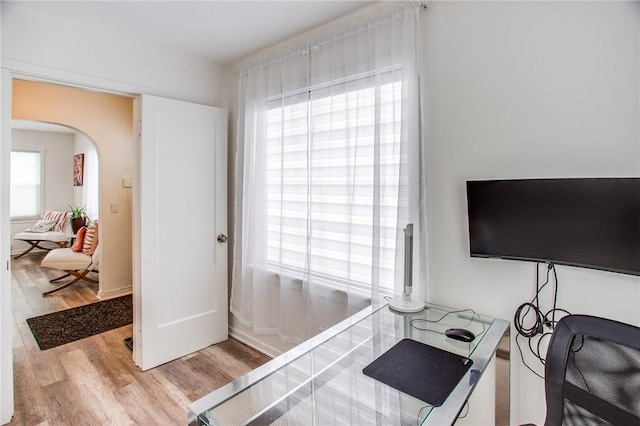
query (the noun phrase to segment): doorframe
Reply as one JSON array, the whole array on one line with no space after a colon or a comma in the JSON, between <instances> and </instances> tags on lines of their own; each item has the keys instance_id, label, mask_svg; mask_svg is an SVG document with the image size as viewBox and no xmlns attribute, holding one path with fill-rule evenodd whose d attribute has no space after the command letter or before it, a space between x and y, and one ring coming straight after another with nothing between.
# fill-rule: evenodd
<instances>
[{"instance_id":1,"label":"doorframe","mask_svg":"<svg viewBox=\"0 0 640 426\"><path fill-rule=\"evenodd\" d=\"M10 191L10 143L11 133L10 128L12 97L11 73L7 69L2 69L0 79L0 204L0 235L5 237L0 240L0 405L0 423L4 424L9 422L13 416L14 408L13 375L12 327L11 285L10 262L10 215L9 209Z\"/></svg>"},{"instance_id":2,"label":"doorframe","mask_svg":"<svg viewBox=\"0 0 640 426\"><path fill-rule=\"evenodd\" d=\"M5 236L0 243L0 402L0 424L8 423L12 419L14 412L14 387L12 333L11 279L10 268L10 216L9 211L10 189L10 155L12 94L12 84L14 79L20 79L67 86L84 90L104 92L136 99L148 89L117 81L106 80L91 76L10 60L3 59L0 78L0 142L0 205L0 236ZM136 271L140 271L139 258L139 241L136 237L139 232L139 211L134 207L132 211L132 260L134 307L140 303L135 296ZM140 156L134 153L133 166L135 180L140 167ZM135 331L140 329L140 318L134 310L133 326ZM135 189L131 198L134 206L139 203L139 192ZM131 119L138 122L137 102L134 102L134 113ZM133 361L138 366L136 345L133 347ZM137 131L132 144L137 147Z\"/></svg>"},{"instance_id":3,"label":"doorframe","mask_svg":"<svg viewBox=\"0 0 640 426\"><path fill-rule=\"evenodd\" d=\"M141 280L141 267L140 263L141 255L141 219L140 209L141 203L140 184L134 184L132 195L132 294L140 294ZM133 179L134 183L139 183L141 175L141 112L140 107L141 99L141 95L137 95L134 100L133 105L134 132L133 151ZM139 297L133 297L133 333L132 340L133 360L136 366L140 366L142 362L142 340L141 301Z\"/></svg>"}]
</instances>

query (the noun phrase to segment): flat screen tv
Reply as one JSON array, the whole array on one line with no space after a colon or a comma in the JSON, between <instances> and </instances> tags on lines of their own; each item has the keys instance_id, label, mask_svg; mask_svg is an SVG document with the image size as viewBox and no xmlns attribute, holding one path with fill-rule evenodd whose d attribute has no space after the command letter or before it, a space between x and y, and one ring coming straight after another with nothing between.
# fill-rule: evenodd
<instances>
[{"instance_id":1,"label":"flat screen tv","mask_svg":"<svg viewBox=\"0 0 640 426\"><path fill-rule=\"evenodd\" d=\"M470 252L472 257L494 257L507 259L533 261L575 266L635 275L640 275L640 178L570 178L566 179L528 179L468 181L467 188Z\"/></svg>"}]
</instances>

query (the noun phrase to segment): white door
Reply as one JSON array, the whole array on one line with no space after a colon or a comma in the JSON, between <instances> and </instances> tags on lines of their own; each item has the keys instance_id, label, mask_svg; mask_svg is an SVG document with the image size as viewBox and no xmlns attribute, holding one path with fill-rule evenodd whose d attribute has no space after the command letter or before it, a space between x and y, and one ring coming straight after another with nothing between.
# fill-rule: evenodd
<instances>
[{"instance_id":1,"label":"white door","mask_svg":"<svg viewBox=\"0 0 640 426\"><path fill-rule=\"evenodd\" d=\"M141 122L139 144L136 151L137 161L134 198L134 248L135 252L134 283L134 360L143 371L228 339L227 278L227 243L217 241L217 235L227 235L227 150L226 111L218 108L144 95L138 98L138 111Z\"/></svg>"}]
</instances>

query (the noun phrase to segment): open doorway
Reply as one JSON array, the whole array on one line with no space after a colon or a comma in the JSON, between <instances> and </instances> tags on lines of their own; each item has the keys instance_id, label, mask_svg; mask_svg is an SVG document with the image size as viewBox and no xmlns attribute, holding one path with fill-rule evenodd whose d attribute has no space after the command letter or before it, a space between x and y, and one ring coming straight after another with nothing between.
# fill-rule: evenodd
<instances>
[{"instance_id":1,"label":"open doorway","mask_svg":"<svg viewBox=\"0 0 640 426\"><path fill-rule=\"evenodd\" d=\"M12 261L12 301L14 316L33 317L132 294L132 249L131 177L133 172L133 99L129 97L90 91L73 87L16 79L12 80L12 159L14 150L37 152L41 158L40 206L36 217L11 221L12 254L21 253L27 243L13 238L16 232L21 232L45 211L65 212L81 206L93 225L93 240L100 245L94 256L89 256L92 265L91 272L79 281L58 269L41 268L42 261L73 249L65 248L51 252L35 250ZM99 330L104 326L101 319L94 315L88 328ZM69 246L74 242L75 231L69 232ZM98 267L93 267L100 263L103 271L98 281ZM33 336L40 342L32 325Z\"/></svg>"},{"instance_id":2,"label":"open doorway","mask_svg":"<svg viewBox=\"0 0 640 426\"><path fill-rule=\"evenodd\" d=\"M134 129L133 98L54 84L17 79L12 80L12 105L11 114L13 120L26 120L53 123L70 127L86 135L95 144L100 160L99 209L100 225L99 230L101 274L97 297L104 300L132 293L132 196L131 179L133 175L133 155Z\"/></svg>"},{"instance_id":3,"label":"open doorway","mask_svg":"<svg viewBox=\"0 0 640 426\"><path fill-rule=\"evenodd\" d=\"M105 93L16 79L5 72L2 80L13 89L12 96L3 97L3 111L11 111L14 118L63 123L89 134L100 148L103 174L101 178L101 240L104 245L100 273L101 286L105 284L107 271L115 285L132 281L114 279L123 271L131 273L131 268L123 268L122 257L134 262L134 311L137 336L134 340L134 364L129 351L123 358L121 350L128 351L115 330L33 355L33 339L22 339L23 347L13 348L14 375L6 360L11 360L10 339L3 338L3 365L8 377L14 377L15 398L16 424L34 424L42 422L23 419L42 405L32 403L39 392L47 400L59 402L60 409L54 415L74 412L82 400L87 378L100 380L91 382L85 406L92 413L112 413L118 403L113 386L130 392L123 396L121 409L174 406L171 415L183 416L184 403L196 394L188 387L195 382L203 390L201 380L191 377L194 371L213 371L221 363L218 355L208 356L214 335L206 326L227 330L227 258L226 243L214 237L226 234L226 163L226 111L218 108L144 95L136 97L134 122L133 99L122 96L93 97ZM181 216L175 208L176 201L191 206L197 215L189 218L198 225L199 233L185 233ZM168 404L155 390L167 383L170 394L175 395L176 386L184 384L185 392ZM147 363L141 353L153 355L178 348L181 352L155 364ZM189 330L166 338L158 333L168 330L173 323ZM206 364L195 368L181 367L200 357L192 354L201 349ZM12 321L9 307L9 318L3 317L10 330L26 326L15 315ZM106 105L120 104L123 98L126 107L117 111L95 112ZM158 372L166 371L173 377L177 367L180 371L178 383L161 376L157 382ZM121 244L119 233L127 229L129 239L134 228L133 243ZM153 408L148 411L128 414L149 419L147 413L157 416L160 411ZM3 413L9 413L13 401L3 397ZM201 339L197 346L184 344L186 337ZM103 297L123 288L100 288ZM121 160L123 152L132 153L133 160L127 164ZM130 387L133 376L146 385ZM8 151L3 145L3 164L8 165ZM105 228L119 219L125 221L105 232ZM107 164L110 160L115 168L107 177ZM109 424L128 423L117 416ZM140 123L141 136L133 130L135 122ZM9 141L8 126L3 126L3 136ZM143 312L157 315L140 319ZM148 385L153 396L148 396L145 390ZM192 327L187 321L200 321ZM136 184L131 188L131 175ZM215 238L202 238L203 233ZM189 165L182 169L175 164ZM132 260L132 246L136 249Z\"/></svg>"},{"instance_id":4,"label":"open doorway","mask_svg":"<svg viewBox=\"0 0 640 426\"><path fill-rule=\"evenodd\" d=\"M133 142L135 137L133 122L133 99L126 97L52 84L15 79L11 81L11 119L60 124L72 129L94 142L100 159L99 208L102 268L99 286L82 281L50 296L42 297L42 290L50 286L48 281L60 271L46 272L39 264L46 253L36 251L21 258L22 264L12 262L11 323L6 325L13 331L12 346L14 377L14 404L18 424L39 423L20 417L24 413L32 413L30 398L50 387L68 381L71 366L88 365L96 362L92 357L102 357L101 353L109 353L108 365L129 369L135 369L131 352L123 343L124 338L132 335L133 326L129 325L95 337L81 340L64 346L65 351L39 349L26 322L27 318L116 297L132 292L132 240L131 177L133 173ZM65 154L68 158L69 178L73 182L73 156L81 152L73 149ZM64 199L76 205L84 202L81 195L72 193ZM74 359L81 353L83 360ZM66 204L55 207L68 208ZM65 394L52 389L55 394Z\"/></svg>"}]
</instances>

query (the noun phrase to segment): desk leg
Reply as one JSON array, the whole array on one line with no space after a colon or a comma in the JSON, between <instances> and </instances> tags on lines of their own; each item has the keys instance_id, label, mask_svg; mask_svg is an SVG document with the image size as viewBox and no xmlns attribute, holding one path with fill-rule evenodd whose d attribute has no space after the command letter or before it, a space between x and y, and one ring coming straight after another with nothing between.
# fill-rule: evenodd
<instances>
[{"instance_id":1,"label":"desk leg","mask_svg":"<svg viewBox=\"0 0 640 426\"><path fill-rule=\"evenodd\" d=\"M510 426L510 329L507 330L501 339L496 352L496 360L495 415L495 426Z\"/></svg>"}]
</instances>

